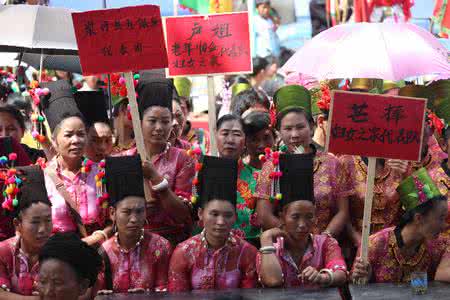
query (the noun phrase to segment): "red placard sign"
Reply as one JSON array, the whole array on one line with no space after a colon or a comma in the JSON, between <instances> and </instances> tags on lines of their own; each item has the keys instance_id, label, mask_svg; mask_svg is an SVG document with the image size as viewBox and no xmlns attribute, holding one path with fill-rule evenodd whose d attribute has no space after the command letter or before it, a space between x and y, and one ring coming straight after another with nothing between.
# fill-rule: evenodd
<instances>
[{"instance_id":1,"label":"red placard sign","mask_svg":"<svg viewBox=\"0 0 450 300\"><path fill-rule=\"evenodd\" d=\"M345 154L369 157L418 161L420 157L427 100L425 99L392 96L350 92L334 91L332 99L328 128L327 145L327 151L336 154Z\"/></svg>"},{"instance_id":2,"label":"red placard sign","mask_svg":"<svg viewBox=\"0 0 450 300\"><path fill-rule=\"evenodd\" d=\"M249 25L248 12L238 13L220 14L205 16L169 17L165 19L165 27L169 61L169 76L200 75L236 73L248 73L252 72L252 65L250 43Z\"/></svg>"},{"instance_id":3,"label":"red placard sign","mask_svg":"<svg viewBox=\"0 0 450 300\"><path fill-rule=\"evenodd\" d=\"M116 9L100 10L77 13L73 13L72 15L83 73L85 75L162 68L166 68L168 64L159 5L143 5Z\"/></svg>"}]
</instances>

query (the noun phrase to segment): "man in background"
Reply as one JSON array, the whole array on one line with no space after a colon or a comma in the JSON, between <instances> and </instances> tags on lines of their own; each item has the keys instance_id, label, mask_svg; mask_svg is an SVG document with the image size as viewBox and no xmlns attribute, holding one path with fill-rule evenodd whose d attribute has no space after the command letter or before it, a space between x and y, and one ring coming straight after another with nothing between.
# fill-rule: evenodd
<instances>
[{"instance_id":1,"label":"man in background","mask_svg":"<svg viewBox=\"0 0 450 300\"><path fill-rule=\"evenodd\" d=\"M256 51L256 56L261 57L266 57L273 56L278 58L280 54L280 41L276 31L277 31L278 27L276 20L272 17L271 12L271 6L269 0L256 0L256 7L258 14L254 18L255 43Z\"/></svg>"}]
</instances>

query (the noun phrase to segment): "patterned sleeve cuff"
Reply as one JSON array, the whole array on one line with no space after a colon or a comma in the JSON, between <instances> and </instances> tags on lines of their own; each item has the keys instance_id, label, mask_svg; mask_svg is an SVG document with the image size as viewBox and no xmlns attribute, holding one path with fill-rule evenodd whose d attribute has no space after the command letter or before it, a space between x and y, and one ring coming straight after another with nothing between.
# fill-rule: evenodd
<instances>
[{"instance_id":1,"label":"patterned sleeve cuff","mask_svg":"<svg viewBox=\"0 0 450 300\"><path fill-rule=\"evenodd\" d=\"M347 278L349 278L349 273L345 264L344 262L344 264L340 262L331 262L327 265L332 266L328 269L330 269L334 272L341 271L345 273Z\"/></svg>"}]
</instances>

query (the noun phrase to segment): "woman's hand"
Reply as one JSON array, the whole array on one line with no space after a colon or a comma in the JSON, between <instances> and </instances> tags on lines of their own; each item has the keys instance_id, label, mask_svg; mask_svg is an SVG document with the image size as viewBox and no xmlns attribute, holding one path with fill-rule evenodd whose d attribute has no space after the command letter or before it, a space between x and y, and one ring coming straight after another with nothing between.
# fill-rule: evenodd
<instances>
[{"instance_id":1,"label":"woman's hand","mask_svg":"<svg viewBox=\"0 0 450 300\"><path fill-rule=\"evenodd\" d=\"M368 263L364 263L361 257L359 257L355 259L354 267L351 276L353 281L362 279L363 280L367 282L369 279L371 271L370 270L370 264Z\"/></svg>"},{"instance_id":2,"label":"woman's hand","mask_svg":"<svg viewBox=\"0 0 450 300\"><path fill-rule=\"evenodd\" d=\"M148 160L146 160L142 162L142 166L144 178L148 180L153 184L151 185L156 185L162 182L164 178L160 175L152 162Z\"/></svg>"},{"instance_id":3,"label":"woman's hand","mask_svg":"<svg viewBox=\"0 0 450 300\"><path fill-rule=\"evenodd\" d=\"M315 284L320 284L318 285L324 284L329 282L329 276L325 274L320 274L318 270L313 267L309 266L302 271L301 276L303 282L307 282Z\"/></svg>"},{"instance_id":4,"label":"woman's hand","mask_svg":"<svg viewBox=\"0 0 450 300\"><path fill-rule=\"evenodd\" d=\"M276 243L276 241L278 237L282 237L286 239L288 238L288 234L283 230L279 228L272 228L262 233L261 237L260 238L261 242L261 246L272 246L275 241Z\"/></svg>"},{"instance_id":5,"label":"woman's hand","mask_svg":"<svg viewBox=\"0 0 450 300\"><path fill-rule=\"evenodd\" d=\"M151 180L156 176L154 175L158 173L157 172L152 162L148 160L144 160L142 163L142 167L144 178Z\"/></svg>"},{"instance_id":6,"label":"woman's hand","mask_svg":"<svg viewBox=\"0 0 450 300\"><path fill-rule=\"evenodd\" d=\"M405 177L408 170L409 163L407 161L401 160L397 160L391 159L386 161L386 163L396 175L403 179Z\"/></svg>"}]
</instances>

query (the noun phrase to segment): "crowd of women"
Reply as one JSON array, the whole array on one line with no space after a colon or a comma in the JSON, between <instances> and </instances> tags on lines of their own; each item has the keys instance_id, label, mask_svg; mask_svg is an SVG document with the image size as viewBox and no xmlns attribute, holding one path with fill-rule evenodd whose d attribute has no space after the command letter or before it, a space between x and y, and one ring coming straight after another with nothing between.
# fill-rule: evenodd
<instances>
[{"instance_id":1,"label":"crowd of women","mask_svg":"<svg viewBox=\"0 0 450 300\"><path fill-rule=\"evenodd\" d=\"M449 101L450 81L438 81L426 86L385 82L381 93L428 98L430 103L425 126L421 162L377 159L368 261L361 260L359 254L367 174L367 157L328 154L324 150L331 89L343 88L352 91L370 91L373 87L368 79L354 79L340 87L333 81L311 84L303 81L282 86L270 98L249 81L238 79L231 87L233 93L230 112L218 118L215 135L219 157L208 156L208 134L185 130L192 83L186 78L170 79L135 77L141 125L148 159L141 159L137 154L132 125L123 80L111 80L112 90L120 96L114 98L114 111L109 120L103 93L74 91L66 80L44 83L27 91L33 109L28 110L8 101L0 106L2 209L0 228L0 299L90 299L99 293L174 292L207 289L342 286L353 280L364 279L370 282L408 282L415 271L427 272L429 280L450 281L450 254L448 208L450 133L448 126L450 112ZM20 143L25 135L32 136L43 150L37 150Z\"/></svg>"}]
</instances>

